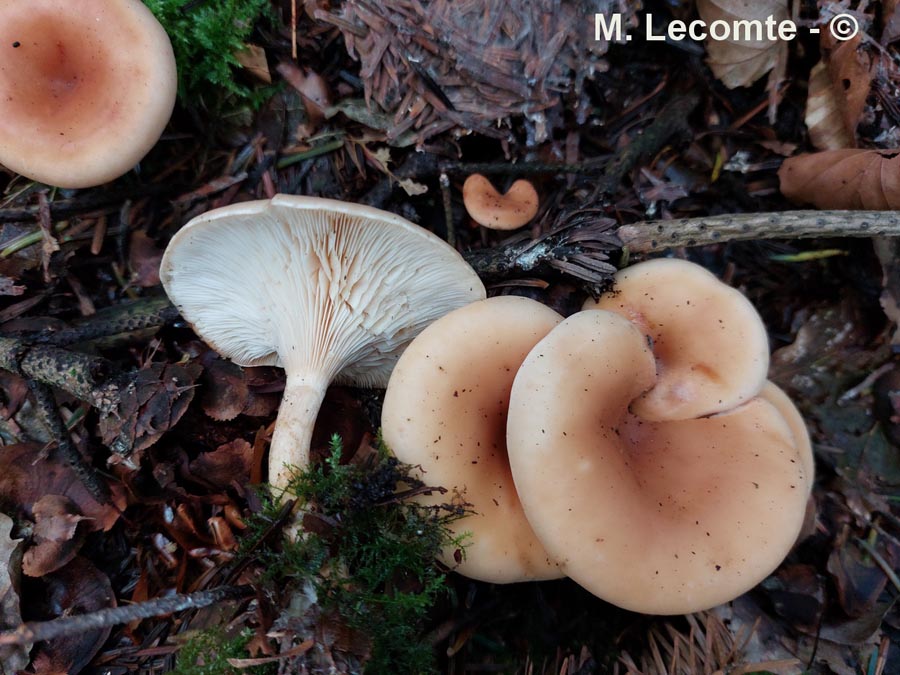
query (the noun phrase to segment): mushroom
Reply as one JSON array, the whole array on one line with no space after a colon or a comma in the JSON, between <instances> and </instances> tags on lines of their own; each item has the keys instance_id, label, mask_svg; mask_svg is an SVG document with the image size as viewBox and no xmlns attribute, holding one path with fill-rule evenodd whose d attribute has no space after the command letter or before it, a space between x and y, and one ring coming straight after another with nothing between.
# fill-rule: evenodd
<instances>
[{"instance_id":1,"label":"mushroom","mask_svg":"<svg viewBox=\"0 0 900 675\"><path fill-rule=\"evenodd\" d=\"M608 311L582 311L555 327L527 356L514 381L510 398L507 444L514 481L527 518L548 552L560 562L563 572L596 595L625 609L654 614L679 614L702 610L730 600L754 586L777 567L794 544L803 522L808 491L808 475L791 428L775 407L759 396L729 411L699 418L654 423L629 412L629 405L657 384L657 364L643 334L627 319Z\"/></svg>"},{"instance_id":2,"label":"mushroom","mask_svg":"<svg viewBox=\"0 0 900 675\"><path fill-rule=\"evenodd\" d=\"M77 188L103 184L129 171L155 144L169 120L176 99L177 77L174 55L167 35L148 8L139 0L28 0L0 0L0 164L32 179L65 188Z\"/></svg>"},{"instance_id":3,"label":"mushroom","mask_svg":"<svg viewBox=\"0 0 900 675\"><path fill-rule=\"evenodd\" d=\"M386 386L390 372L407 343L427 325L449 311L485 297L485 289L476 274L453 248L432 234L398 216L369 207L324 199L279 195L270 200L246 202L210 211L190 221L173 237L162 259L160 277L169 297L196 332L220 354L243 366L275 365L285 368L287 381L270 448L269 479L276 489L286 488L292 466L307 467L313 426L328 384L334 380L361 386Z\"/></svg>"},{"instance_id":4,"label":"mushroom","mask_svg":"<svg viewBox=\"0 0 900 675\"><path fill-rule=\"evenodd\" d=\"M519 366L532 347L563 319L560 315L536 301L521 297L505 296L477 302L451 312L424 330L410 345L397 363L388 385L382 413L382 431L385 442L401 461L421 468L421 479L429 485L445 487L469 505L472 513L450 524L452 534L464 537L465 557L455 568L461 574L487 582L503 583L561 577L561 572L535 536L524 515L513 484L506 449L506 421L511 385ZM439 504L447 501L446 496L435 494L416 497L422 504ZM455 547L450 545L443 553L443 561L453 566Z\"/></svg>"},{"instance_id":5,"label":"mushroom","mask_svg":"<svg viewBox=\"0 0 900 675\"><path fill-rule=\"evenodd\" d=\"M514 182L507 192L501 195L487 178L480 174L471 174L463 185L463 199L465 208L474 221L485 227L497 230L513 230L525 225L537 214L539 201L535 188L529 181L520 179Z\"/></svg>"},{"instance_id":6,"label":"mushroom","mask_svg":"<svg viewBox=\"0 0 900 675\"><path fill-rule=\"evenodd\" d=\"M769 349L765 326L750 301L738 291L726 285L699 265L677 259L657 259L632 266L616 274L614 290L601 296L598 301L588 300L582 309L599 309L615 312L631 320L652 342L658 377L655 385L633 403L632 411L648 420L688 419L731 409L757 395L765 384L769 362Z\"/></svg>"},{"instance_id":7,"label":"mushroom","mask_svg":"<svg viewBox=\"0 0 900 675\"><path fill-rule=\"evenodd\" d=\"M797 408L786 393L771 381L767 381L761 391L759 396L775 407L788 424L801 457L803 470L806 476L813 477L815 472L815 463L813 449L808 430L802 416ZM808 484L809 491L811 494L814 481L809 479Z\"/></svg>"}]
</instances>

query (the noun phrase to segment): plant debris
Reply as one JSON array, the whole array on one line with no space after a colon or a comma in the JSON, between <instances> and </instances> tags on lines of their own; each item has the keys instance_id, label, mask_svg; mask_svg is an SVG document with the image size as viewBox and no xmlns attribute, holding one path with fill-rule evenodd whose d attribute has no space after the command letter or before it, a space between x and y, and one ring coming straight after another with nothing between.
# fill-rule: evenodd
<instances>
[{"instance_id":1,"label":"plant debris","mask_svg":"<svg viewBox=\"0 0 900 675\"><path fill-rule=\"evenodd\" d=\"M76 191L38 185L0 166L0 673L398 673L785 673L889 675L900 671L900 291L897 150L900 146L900 3L890 0L596 2L447 0L146 0L170 33L180 67L180 99L164 136L132 172L106 185ZM362 203L396 213L447 241L474 267L492 295L526 295L568 316L610 285L615 270L647 257L670 256L696 261L748 296L764 317L773 356L769 376L797 401L814 442L817 477L800 540L778 571L727 606L687 617L645 617L609 606L568 580L500 586L473 581L431 562L444 526L464 508L448 492L446 510L420 511L403 497L443 486L418 484L375 443L383 392L339 386L327 392L311 441L311 467L294 485L305 499L304 538L287 542L292 512L275 508L260 485L286 376L281 369L236 367L203 344L157 285L160 254L185 222L212 209L276 196L302 195ZM502 191L527 177L539 196L537 215L512 236L478 226L465 214L464 178L477 171ZM761 19L770 14L797 23L794 40L735 41L647 40L677 21ZM832 20L842 15L857 22L857 36L844 42L829 37ZM596 37L595 14L621 17L621 34Z\"/></svg>"}]
</instances>

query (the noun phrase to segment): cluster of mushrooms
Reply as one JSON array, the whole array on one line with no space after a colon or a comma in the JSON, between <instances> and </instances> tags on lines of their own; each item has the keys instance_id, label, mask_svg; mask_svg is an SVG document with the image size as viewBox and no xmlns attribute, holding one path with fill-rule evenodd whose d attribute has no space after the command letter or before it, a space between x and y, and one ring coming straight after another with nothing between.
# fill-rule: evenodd
<instances>
[{"instance_id":1,"label":"cluster of mushrooms","mask_svg":"<svg viewBox=\"0 0 900 675\"><path fill-rule=\"evenodd\" d=\"M758 583L782 561L800 532L814 471L810 442L802 420L787 396L766 380L768 351L765 329L749 301L701 268L678 260L658 260L634 266L618 274L615 290L566 319L539 303L521 297L486 298L485 286L454 248L423 229L381 210L329 200L284 195L212 211L190 221L171 241L161 264L161 279L173 303L216 351L243 366L283 366L288 377L270 449L269 478L276 490L285 488L291 471L308 465L313 425L330 382L387 388L382 420L384 439L400 459L418 467L425 483L446 488L472 508L454 527L468 538L463 562L456 565L452 549L443 555L461 574L498 583L569 576L599 597L634 611L664 614L693 612L730 600ZM175 62L167 34L140 0L0 0L0 139L0 163L32 179L69 189L103 184L131 169L157 141L173 111L177 82ZM463 195L474 220L490 228L513 229L530 221L538 207L533 187L521 180L502 196L481 176L467 180ZM443 495L422 495L428 504L447 500Z\"/></svg>"},{"instance_id":2,"label":"cluster of mushrooms","mask_svg":"<svg viewBox=\"0 0 900 675\"><path fill-rule=\"evenodd\" d=\"M813 479L813 456L803 421L787 397L767 380L768 350L765 328L749 300L698 266L678 260L654 260L619 272L614 290L566 320L540 303L521 297L486 298L483 285L461 256L441 239L395 215L363 206L315 198L282 195L214 210L192 220L173 237L161 264L161 279L174 305L216 351L243 366L274 365L285 368L287 381L270 449L269 478L275 489L285 488L291 471L308 465L313 423L330 382L387 388L382 418L384 440L400 460L418 467L426 484L444 487L470 506L472 512L453 526L467 539L463 563L455 564L455 550L444 551L445 561L469 577L498 583L569 576L601 598L635 611L662 614L689 613L730 600L758 583L783 560L800 532ZM447 501L447 495L419 496L426 504Z\"/></svg>"}]
</instances>

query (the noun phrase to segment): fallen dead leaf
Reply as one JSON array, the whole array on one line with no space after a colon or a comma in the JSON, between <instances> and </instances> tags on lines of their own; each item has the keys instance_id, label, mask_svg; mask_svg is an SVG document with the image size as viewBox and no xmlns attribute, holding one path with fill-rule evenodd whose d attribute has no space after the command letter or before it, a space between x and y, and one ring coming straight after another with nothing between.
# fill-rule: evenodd
<instances>
[{"instance_id":1,"label":"fallen dead leaf","mask_svg":"<svg viewBox=\"0 0 900 675\"><path fill-rule=\"evenodd\" d=\"M834 89L827 65L823 59L814 66L810 74L808 93L805 115L805 121L812 144L819 150L832 150L855 147L855 139L847 130L840 108L840 101L837 93Z\"/></svg>"},{"instance_id":2,"label":"fallen dead leaf","mask_svg":"<svg viewBox=\"0 0 900 675\"><path fill-rule=\"evenodd\" d=\"M109 531L118 520L126 504L125 496L120 485L116 483L110 484L113 504L99 505L87 491L69 466L43 454L41 445L33 443L22 443L4 447L0 457L0 502L20 510L24 517L35 520L34 507L41 498L48 494L65 496L75 504L79 513L86 517L85 527L92 531Z\"/></svg>"},{"instance_id":3,"label":"fallen dead leaf","mask_svg":"<svg viewBox=\"0 0 900 675\"><path fill-rule=\"evenodd\" d=\"M63 567L75 557L83 542L85 529L78 530L79 523L85 519L71 500L61 495L45 495L35 503L32 510L35 518L33 533L34 544L25 552L23 559L23 570L27 576L42 577Z\"/></svg>"},{"instance_id":4,"label":"fallen dead leaf","mask_svg":"<svg viewBox=\"0 0 900 675\"><path fill-rule=\"evenodd\" d=\"M160 285L159 268L163 251L157 247L155 242L142 229L132 233L129 248L129 267L132 274L131 283L136 286L144 288Z\"/></svg>"},{"instance_id":5,"label":"fallen dead leaf","mask_svg":"<svg viewBox=\"0 0 900 675\"><path fill-rule=\"evenodd\" d=\"M242 439L236 439L231 442L220 446L211 452L201 453L198 458L190 462L189 466L192 476L219 490L226 488L234 482L245 484L249 480L253 454L253 448L250 443Z\"/></svg>"},{"instance_id":6,"label":"fallen dead leaf","mask_svg":"<svg viewBox=\"0 0 900 675\"><path fill-rule=\"evenodd\" d=\"M272 83L271 73L268 67L266 55L264 48L258 45L252 44L246 44L243 49L235 53L235 57L240 64L244 68L256 78L268 84Z\"/></svg>"},{"instance_id":7,"label":"fallen dead leaf","mask_svg":"<svg viewBox=\"0 0 900 675\"><path fill-rule=\"evenodd\" d=\"M844 209L883 210L900 209L900 150L879 150L845 149L800 155L785 160L778 172L782 193L789 199L799 204L810 204L821 209Z\"/></svg>"},{"instance_id":8,"label":"fallen dead leaf","mask_svg":"<svg viewBox=\"0 0 900 675\"><path fill-rule=\"evenodd\" d=\"M121 455L125 456L148 448L181 418L194 396L195 382L203 370L199 363L175 364L153 363L138 372L128 387L121 388L119 401L115 412L102 417L99 428L103 441Z\"/></svg>"},{"instance_id":9,"label":"fallen dead leaf","mask_svg":"<svg viewBox=\"0 0 900 675\"><path fill-rule=\"evenodd\" d=\"M327 116L326 111L331 107L331 95L327 83L323 77L314 71L306 72L287 60L278 64L276 68L279 74L302 96L309 120L311 129L317 128Z\"/></svg>"},{"instance_id":10,"label":"fallen dead leaf","mask_svg":"<svg viewBox=\"0 0 900 675\"><path fill-rule=\"evenodd\" d=\"M238 366L230 361L218 357L214 352L209 351L200 358L205 369L201 381L203 386L201 404L205 413L211 418L218 421L227 421L233 419L243 412L249 401L249 390L243 370Z\"/></svg>"},{"instance_id":11,"label":"fallen dead leaf","mask_svg":"<svg viewBox=\"0 0 900 675\"><path fill-rule=\"evenodd\" d=\"M284 384L282 375L270 368L242 368L222 358L210 350L200 358L204 371L200 381L202 388L202 397L201 404L205 414L217 421L229 421L241 414L252 416L267 416L277 410Z\"/></svg>"},{"instance_id":12,"label":"fallen dead leaf","mask_svg":"<svg viewBox=\"0 0 900 675\"><path fill-rule=\"evenodd\" d=\"M117 606L116 599L108 577L89 561L77 556L65 567L42 578L47 587L47 604L53 611L53 616L89 614L105 608ZM34 675L55 675L59 673L77 673L90 663L110 634L111 627L99 629L86 629L75 635L55 638L52 642L41 642L36 645L33 656Z\"/></svg>"},{"instance_id":13,"label":"fallen dead leaf","mask_svg":"<svg viewBox=\"0 0 900 675\"><path fill-rule=\"evenodd\" d=\"M713 40L708 38L705 42L708 54L708 62L715 76L729 88L748 86L772 70L774 80L782 80L787 61L787 42L780 40ZM784 0L757 0L751 3L744 0L698 0L697 7L700 16L707 25L716 20L723 20L732 25L738 20L755 20L764 21L770 16L780 23L788 18L788 3Z\"/></svg>"},{"instance_id":14,"label":"fallen dead leaf","mask_svg":"<svg viewBox=\"0 0 900 675\"><path fill-rule=\"evenodd\" d=\"M15 539L10 536L14 524L12 518L0 512L0 630L14 629L22 623L19 593L18 589L21 581L21 539ZM31 645L2 645L0 649L0 675L12 675L28 666Z\"/></svg>"},{"instance_id":15,"label":"fallen dead leaf","mask_svg":"<svg viewBox=\"0 0 900 675\"><path fill-rule=\"evenodd\" d=\"M882 4L882 18L884 27L881 38L881 42L884 46L900 38L900 8L900 4L895 0L885 0Z\"/></svg>"},{"instance_id":16,"label":"fallen dead leaf","mask_svg":"<svg viewBox=\"0 0 900 675\"><path fill-rule=\"evenodd\" d=\"M865 108L866 99L870 91L872 79L872 60L862 46L862 36L858 35L852 39L845 41L837 41L829 31L823 31L821 40L823 53L835 98L845 129L854 143L850 147L855 146L856 129Z\"/></svg>"}]
</instances>

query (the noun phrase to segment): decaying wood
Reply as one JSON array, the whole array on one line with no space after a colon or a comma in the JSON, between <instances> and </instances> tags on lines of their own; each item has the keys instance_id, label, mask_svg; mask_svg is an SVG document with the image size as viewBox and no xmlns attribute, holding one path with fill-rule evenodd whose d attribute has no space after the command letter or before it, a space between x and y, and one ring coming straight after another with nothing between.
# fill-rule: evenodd
<instances>
[{"instance_id":1,"label":"decaying wood","mask_svg":"<svg viewBox=\"0 0 900 675\"><path fill-rule=\"evenodd\" d=\"M830 237L851 237L900 236L900 211L815 211L811 210L714 216L664 221L640 222L619 227L617 233L622 242L631 252L650 253L681 246L690 247L733 241L760 239L784 239Z\"/></svg>"},{"instance_id":2,"label":"decaying wood","mask_svg":"<svg viewBox=\"0 0 900 675\"><path fill-rule=\"evenodd\" d=\"M85 462L70 438L50 387L45 384L33 380L29 382L29 387L34 398L39 415L53 438L57 444L58 452L71 467L76 476L95 500L102 505L110 502L110 493L108 485L94 468Z\"/></svg>"},{"instance_id":3,"label":"decaying wood","mask_svg":"<svg viewBox=\"0 0 900 675\"><path fill-rule=\"evenodd\" d=\"M30 380L34 380L60 389L104 412L111 412L115 407L118 397L118 385L111 379L115 370L112 364L105 359L63 349L49 345L35 345L10 337L0 337L0 368L19 374Z\"/></svg>"},{"instance_id":4,"label":"decaying wood","mask_svg":"<svg viewBox=\"0 0 900 675\"><path fill-rule=\"evenodd\" d=\"M517 275L533 273L542 268L549 268L578 279L589 284L593 292L599 292L609 285L616 268L608 262L610 253L621 247L615 232L614 221L593 210L582 210L569 215L565 220L537 239L532 239L523 234L508 241L503 246L466 253L464 257L482 278L489 281Z\"/></svg>"},{"instance_id":5,"label":"decaying wood","mask_svg":"<svg viewBox=\"0 0 900 675\"><path fill-rule=\"evenodd\" d=\"M220 602L247 599L255 594L253 587L248 585L224 586L188 594L178 594L145 602L103 609L89 614L69 616L42 622L29 622L12 631L0 633L0 645L26 645L41 641L47 641L122 624L181 611L206 607Z\"/></svg>"},{"instance_id":6,"label":"decaying wood","mask_svg":"<svg viewBox=\"0 0 900 675\"><path fill-rule=\"evenodd\" d=\"M87 318L73 322L72 326L55 332L43 332L29 337L34 342L59 346L71 345L96 339L161 326L177 318L178 313L164 294L114 306L103 310Z\"/></svg>"}]
</instances>

